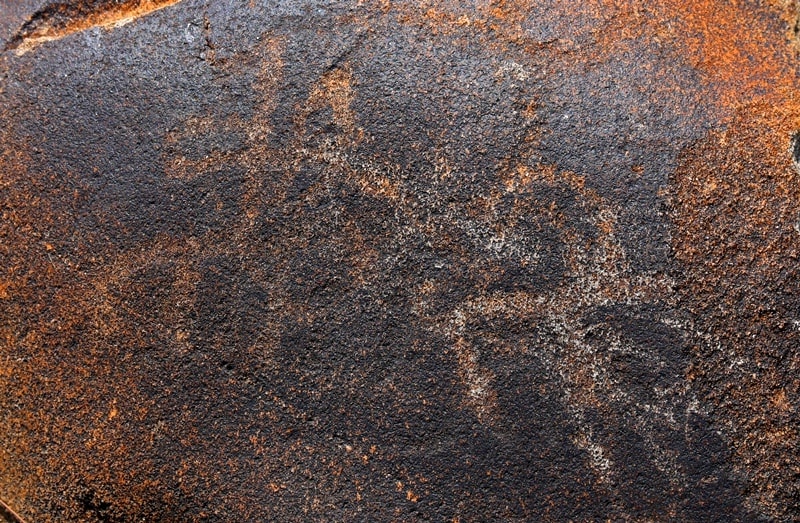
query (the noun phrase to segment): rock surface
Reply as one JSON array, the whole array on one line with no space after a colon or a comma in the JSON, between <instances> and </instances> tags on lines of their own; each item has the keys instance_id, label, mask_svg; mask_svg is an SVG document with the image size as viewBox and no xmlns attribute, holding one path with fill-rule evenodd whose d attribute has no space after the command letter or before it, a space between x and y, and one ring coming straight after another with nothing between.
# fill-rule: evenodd
<instances>
[{"instance_id":1,"label":"rock surface","mask_svg":"<svg viewBox=\"0 0 800 523\"><path fill-rule=\"evenodd\" d=\"M798 7L794 0L448 1L30 0L0 3L0 409L0 498L28 521L797 521L800 517L800 273L800 98L798 88Z\"/></svg>"}]
</instances>

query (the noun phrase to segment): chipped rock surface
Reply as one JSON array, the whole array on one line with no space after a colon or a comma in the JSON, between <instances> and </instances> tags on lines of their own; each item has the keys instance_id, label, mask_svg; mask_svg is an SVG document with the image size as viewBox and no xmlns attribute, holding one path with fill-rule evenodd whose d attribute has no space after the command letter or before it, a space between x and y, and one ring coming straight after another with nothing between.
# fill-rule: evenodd
<instances>
[{"instance_id":1,"label":"chipped rock surface","mask_svg":"<svg viewBox=\"0 0 800 523\"><path fill-rule=\"evenodd\" d=\"M9 0L0 2L0 471L0 499L27 521L699 521L800 521L800 118L798 6L794 0L495 1Z\"/></svg>"}]
</instances>

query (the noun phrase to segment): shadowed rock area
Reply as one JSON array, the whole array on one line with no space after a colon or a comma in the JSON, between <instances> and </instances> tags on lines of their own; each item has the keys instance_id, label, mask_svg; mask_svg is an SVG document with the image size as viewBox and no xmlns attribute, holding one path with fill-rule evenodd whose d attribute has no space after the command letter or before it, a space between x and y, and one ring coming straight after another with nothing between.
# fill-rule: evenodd
<instances>
[{"instance_id":1,"label":"shadowed rock area","mask_svg":"<svg viewBox=\"0 0 800 523\"><path fill-rule=\"evenodd\" d=\"M0 347L0 478L1 520L38 522L209 521L787 521L800 520L800 168L799 11L795 0L500 1L31 0L0 3Z\"/></svg>"}]
</instances>

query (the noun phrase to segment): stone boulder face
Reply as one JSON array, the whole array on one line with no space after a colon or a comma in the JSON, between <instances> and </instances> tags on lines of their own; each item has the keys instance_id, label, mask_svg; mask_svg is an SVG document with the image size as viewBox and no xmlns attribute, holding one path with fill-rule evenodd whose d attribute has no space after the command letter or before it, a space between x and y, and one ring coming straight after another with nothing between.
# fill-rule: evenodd
<instances>
[{"instance_id":1,"label":"stone boulder face","mask_svg":"<svg viewBox=\"0 0 800 523\"><path fill-rule=\"evenodd\" d=\"M455 1L25 0L0 4L0 491L8 521L60 522L189 521L797 521L800 517L800 109L798 7L794 0Z\"/></svg>"}]
</instances>

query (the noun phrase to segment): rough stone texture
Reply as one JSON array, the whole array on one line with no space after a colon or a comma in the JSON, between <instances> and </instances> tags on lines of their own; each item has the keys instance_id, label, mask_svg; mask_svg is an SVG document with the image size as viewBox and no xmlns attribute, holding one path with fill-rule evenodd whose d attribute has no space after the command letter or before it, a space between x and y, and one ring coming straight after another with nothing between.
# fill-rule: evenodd
<instances>
[{"instance_id":1,"label":"rough stone texture","mask_svg":"<svg viewBox=\"0 0 800 523\"><path fill-rule=\"evenodd\" d=\"M29 521L797 521L800 517L800 273L800 101L798 87L798 7L794 0L436 1L89 0L4 2L0 3L0 390L0 498Z\"/></svg>"}]
</instances>

